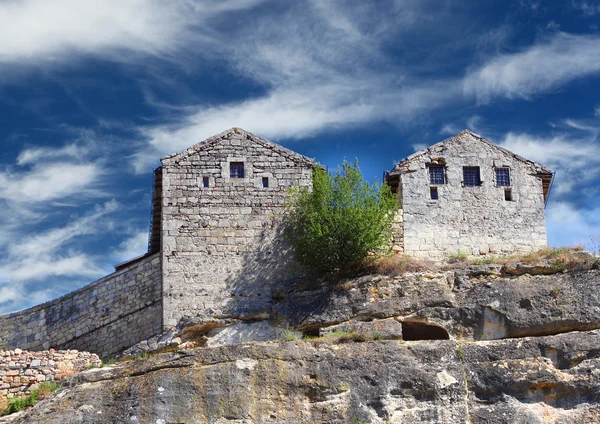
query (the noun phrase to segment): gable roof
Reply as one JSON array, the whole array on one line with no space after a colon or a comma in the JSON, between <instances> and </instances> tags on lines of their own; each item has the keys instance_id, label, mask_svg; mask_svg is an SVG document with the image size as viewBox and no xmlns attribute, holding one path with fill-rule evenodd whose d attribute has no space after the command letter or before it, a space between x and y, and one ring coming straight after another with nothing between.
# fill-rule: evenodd
<instances>
[{"instance_id":1,"label":"gable roof","mask_svg":"<svg viewBox=\"0 0 600 424\"><path fill-rule=\"evenodd\" d=\"M238 138L251 140L254 143L264 146L301 165L313 167L318 165L315 160L295 152L280 145L260 137L254 134L240 128L233 127L219 134L213 136L192 146L184 151L166 156L161 159L162 164L176 163L200 151L208 149L225 140L233 138Z\"/></svg>"},{"instance_id":2,"label":"gable roof","mask_svg":"<svg viewBox=\"0 0 600 424\"><path fill-rule=\"evenodd\" d=\"M409 163L418 158L429 153L431 149L452 142L460 142L463 135L468 135L522 162L533 167L539 176L552 176L552 171L551 171L540 164L527 159L512 152L469 130L465 129L459 133L435 144L423 150L414 153L396 164L392 170L387 174L392 175L400 173Z\"/></svg>"}]
</instances>

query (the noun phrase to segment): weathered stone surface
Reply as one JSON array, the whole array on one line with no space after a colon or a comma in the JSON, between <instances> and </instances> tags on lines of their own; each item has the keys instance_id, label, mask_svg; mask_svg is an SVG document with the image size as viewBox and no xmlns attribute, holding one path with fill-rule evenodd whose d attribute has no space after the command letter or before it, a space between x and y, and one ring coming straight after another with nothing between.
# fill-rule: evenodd
<instances>
[{"instance_id":1,"label":"weathered stone surface","mask_svg":"<svg viewBox=\"0 0 600 424\"><path fill-rule=\"evenodd\" d=\"M323 328L321 328L319 333L322 337L338 331L360 334L368 336L372 336L383 339L402 339L402 324L391 317L387 319L376 319L369 321L365 321L353 320Z\"/></svg>"},{"instance_id":2,"label":"weathered stone surface","mask_svg":"<svg viewBox=\"0 0 600 424\"><path fill-rule=\"evenodd\" d=\"M291 326L308 330L337 324L356 318L362 319L395 317L400 318L418 318L443 327L454 337L479 340L541 335L548 335L577 330L588 330L600 328L600 272L595 270L536 276L501 277L497 268L483 268L479 266L469 270L460 270L430 275L426 274L411 274L400 277L367 276L351 280L334 287L322 285L313 288L300 285L294 286L275 300L273 304L273 317L282 322L288 322Z\"/></svg>"},{"instance_id":3,"label":"weathered stone surface","mask_svg":"<svg viewBox=\"0 0 600 424\"><path fill-rule=\"evenodd\" d=\"M200 349L160 355L114 367L85 371L67 380L67 388L58 396L40 403L31 410L13 419L13 423L111 423L115 422L256 423L344 423L359 422L382 423L591 423L600 421L600 335L595 332L575 332L556 336L462 343L450 340L412 342L382 341L315 346L306 342L283 342Z\"/></svg>"},{"instance_id":4,"label":"weathered stone surface","mask_svg":"<svg viewBox=\"0 0 600 424\"><path fill-rule=\"evenodd\" d=\"M136 343L162 331L161 313L162 307L160 255L155 254L128 264L114 273L84 287L53 300L26 310L0 316L0 348L19 348L31 350L64 349L78 349L94 352L104 358L113 356Z\"/></svg>"},{"instance_id":5,"label":"weathered stone surface","mask_svg":"<svg viewBox=\"0 0 600 424\"><path fill-rule=\"evenodd\" d=\"M0 413L6 406L9 398L25 396L37 387L38 382L60 380L93 366L98 366L101 362L97 355L86 352L63 350L57 351L53 350L37 352L29 352L18 349L7 351L0 351Z\"/></svg>"},{"instance_id":6,"label":"weathered stone surface","mask_svg":"<svg viewBox=\"0 0 600 424\"><path fill-rule=\"evenodd\" d=\"M281 218L285 211L283 207L291 187L311 186L314 161L238 128L233 128L177 154L162 159L162 246L164 300L163 321L166 328L176 327L187 318L199 316L208 320L227 315L246 320L263 320L268 313L272 286L301 272L294 262L290 251L281 232ZM244 172L240 178L231 178L230 163L243 164ZM207 178L208 188L203 184ZM267 186L263 186L263 177Z\"/></svg>"},{"instance_id":7,"label":"weathered stone surface","mask_svg":"<svg viewBox=\"0 0 600 424\"><path fill-rule=\"evenodd\" d=\"M214 329L207 334L208 339L206 344L209 347L234 345L243 343L276 340L280 338L283 330L270 324L264 320L260 322L246 323L238 323L227 327Z\"/></svg>"}]
</instances>

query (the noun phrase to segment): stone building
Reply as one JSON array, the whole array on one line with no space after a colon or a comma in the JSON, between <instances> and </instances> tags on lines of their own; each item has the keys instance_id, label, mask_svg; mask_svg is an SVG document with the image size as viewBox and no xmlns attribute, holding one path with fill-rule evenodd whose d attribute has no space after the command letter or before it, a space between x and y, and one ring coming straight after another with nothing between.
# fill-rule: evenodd
<instances>
[{"instance_id":1,"label":"stone building","mask_svg":"<svg viewBox=\"0 0 600 424\"><path fill-rule=\"evenodd\" d=\"M0 316L0 347L36 350L52 348L89 350L107 358L141 341L187 322L251 321L268 318L272 299L283 294L286 281L299 275L302 271L295 263L282 235L281 221L290 187L311 187L315 161L235 127L181 152L165 157L154 175L149 248L146 254L116 266L114 273L64 296L26 310ZM503 253L532 250L546 245L544 208L553 174L540 165L515 155L468 131L459 134L407 158L386 174L386 180L399 195L401 204L394 227L394 249L418 257L438 257L461 250L471 254Z\"/></svg>"},{"instance_id":2,"label":"stone building","mask_svg":"<svg viewBox=\"0 0 600 424\"><path fill-rule=\"evenodd\" d=\"M510 253L531 251L546 246L546 227L544 210L553 176L552 172L540 165L517 155L472 132L467 130L412 155L398 163L391 171L386 173L386 181L398 195L401 206L395 232L395 249L415 257L429 257L438 258L452 253L463 252L469 255Z\"/></svg>"},{"instance_id":3,"label":"stone building","mask_svg":"<svg viewBox=\"0 0 600 424\"><path fill-rule=\"evenodd\" d=\"M152 233L160 233L162 242L163 296L163 322L166 327L175 326L182 318L193 317L235 316L245 319L260 317L264 312L263 306L270 300L272 286L298 273L280 231L280 219L284 210L284 203L291 186L311 186L314 161L240 129L235 128L195 145L183 152L163 158L159 177L155 178L155 184L162 183L154 190L162 193L161 201L154 203L154 215L162 218L156 222L161 228L153 227ZM155 242L149 250L160 250L160 245Z\"/></svg>"}]
</instances>

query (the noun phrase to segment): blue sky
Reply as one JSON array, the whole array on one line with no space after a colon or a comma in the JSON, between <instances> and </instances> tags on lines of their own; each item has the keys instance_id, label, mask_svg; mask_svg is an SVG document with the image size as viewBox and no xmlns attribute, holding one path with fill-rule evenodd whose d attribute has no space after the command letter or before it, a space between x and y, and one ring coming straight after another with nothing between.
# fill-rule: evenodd
<instances>
[{"instance_id":1,"label":"blue sky","mask_svg":"<svg viewBox=\"0 0 600 424\"><path fill-rule=\"evenodd\" d=\"M149 222L152 170L163 157L232 127L241 127L332 166L357 157L367 178L381 178L382 172L413 152L467 128L558 172L546 212L550 245L594 244L589 237L600 234L600 95L600 2L585 0L537 1L471 1L397 0L371 2L346 0L222 0L218 1L110 0L9 0L0 3L0 209L0 313L21 309L61 295L113 271L112 265L145 252Z\"/></svg>"}]
</instances>

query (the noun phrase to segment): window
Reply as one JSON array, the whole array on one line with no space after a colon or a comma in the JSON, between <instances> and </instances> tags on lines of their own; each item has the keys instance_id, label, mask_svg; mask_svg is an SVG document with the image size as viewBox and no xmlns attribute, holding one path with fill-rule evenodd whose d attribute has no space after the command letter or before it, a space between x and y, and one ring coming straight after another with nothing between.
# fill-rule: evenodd
<instances>
[{"instance_id":1,"label":"window","mask_svg":"<svg viewBox=\"0 0 600 424\"><path fill-rule=\"evenodd\" d=\"M264 188L268 188L269 186L269 178L267 177L262 177L262 185Z\"/></svg>"},{"instance_id":2,"label":"window","mask_svg":"<svg viewBox=\"0 0 600 424\"><path fill-rule=\"evenodd\" d=\"M208 188L209 186L209 177L203 177L203 186L204 188Z\"/></svg>"},{"instance_id":3,"label":"window","mask_svg":"<svg viewBox=\"0 0 600 424\"><path fill-rule=\"evenodd\" d=\"M430 196L431 200L438 200L438 191L437 187L430 187Z\"/></svg>"},{"instance_id":4,"label":"window","mask_svg":"<svg viewBox=\"0 0 600 424\"><path fill-rule=\"evenodd\" d=\"M230 178L244 178L244 162L231 162L230 165Z\"/></svg>"},{"instance_id":5,"label":"window","mask_svg":"<svg viewBox=\"0 0 600 424\"><path fill-rule=\"evenodd\" d=\"M463 186L480 186L481 184L480 171L480 167L463 167Z\"/></svg>"},{"instance_id":6,"label":"window","mask_svg":"<svg viewBox=\"0 0 600 424\"><path fill-rule=\"evenodd\" d=\"M496 184L496 186L501 186L508 187L511 185L510 178L510 172L508 167L502 167L498 168L495 168Z\"/></svg>"},{"instance_id":7,"label":"window","mask_svg":"<svg viewBox=\"0 0 600 424\"><path fill-rule=\"evenodd\" d=\"M440 185L445 184L445 169L443 166L435 165L431 165L427 167L430 169L429 170L430 184L435 185Z\"/></svg>"},{"instance_id":8,"label":"window","mask_svg":"<svg viewBox=\"0 0 600 424\"><path fill-rule=\"evenodd\" d=\"M513 200L512 195L512 189L510 188L506 188L504 189L505 201L511 201Z\"/></svg>"}]
</instances>

